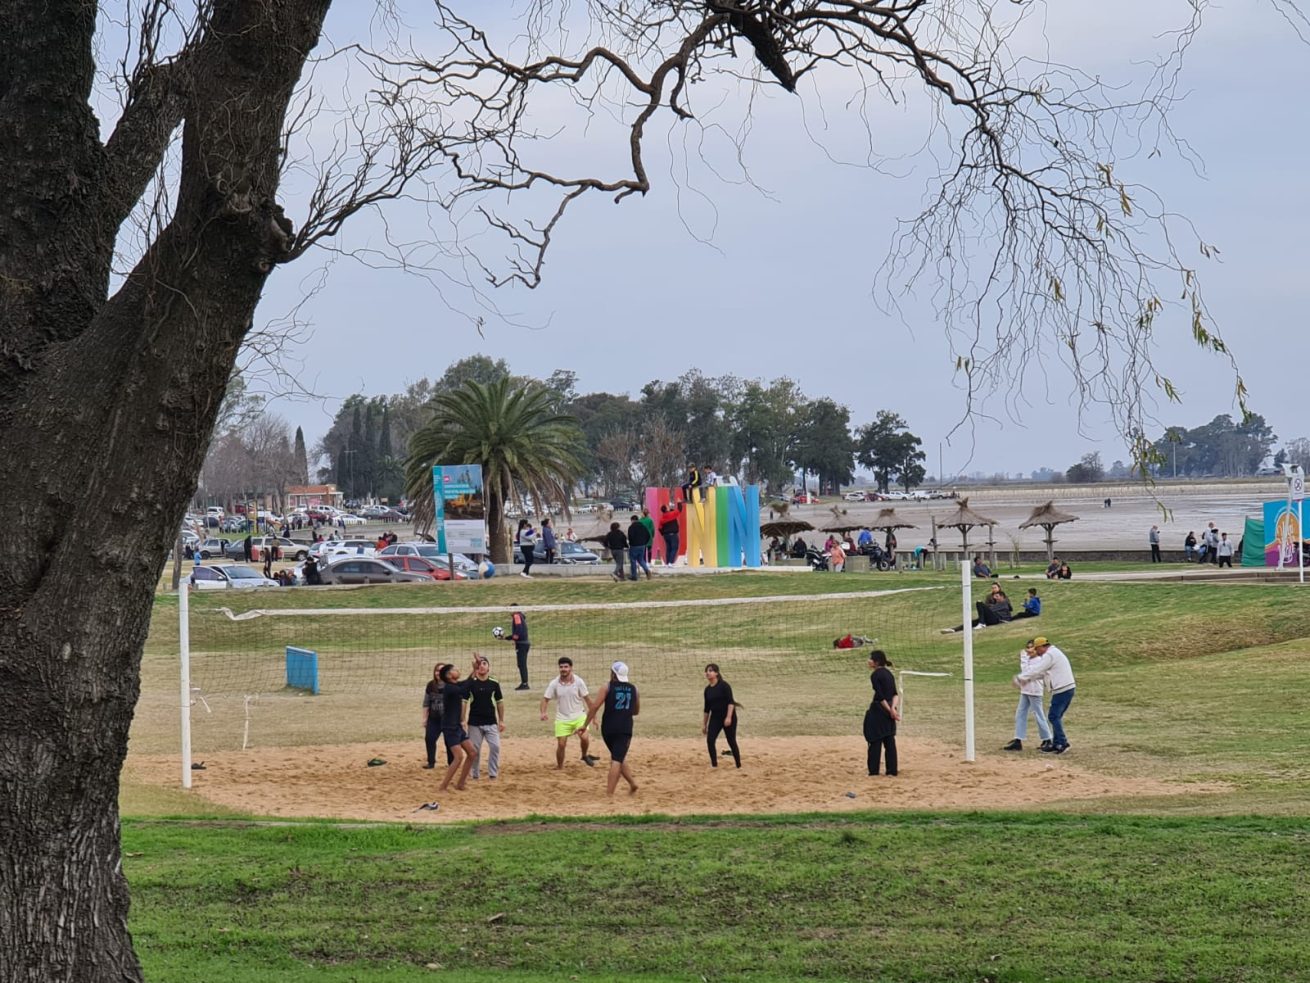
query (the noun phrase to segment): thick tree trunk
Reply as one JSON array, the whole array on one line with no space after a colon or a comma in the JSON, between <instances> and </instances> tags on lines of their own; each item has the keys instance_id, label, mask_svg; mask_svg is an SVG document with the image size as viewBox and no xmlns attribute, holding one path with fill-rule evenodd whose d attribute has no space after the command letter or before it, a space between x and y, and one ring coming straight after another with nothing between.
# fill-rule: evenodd
<instances>
[{"instance_id":1,"label":"thick tree trunk","mask_svg":"<svg viewBox=\"0 0 1310 983\"><path fill-rule=\"evenodd\" d=\"M0 563L0 979L10 983L135 980L141 976L127 928L128 890L120 869L117 794L156 583L196 480L229 373L269 271L285 252L286 236L275 201L282 121L293 86L319 33L328 0L286 0L276 3L218 0L203 37L175 62L171 94L146 93L130 108L104 148L87 109L95 5L71 0L16 0L0 7L0 82L0 170L10 178L0 192L0 322L4 332L0 433L7 464L0 476L0 498L14 515ZM115 296L105 301L114 234L180 118L184 118L182 168L175 215Z\"/></svg>"}]
</instances>

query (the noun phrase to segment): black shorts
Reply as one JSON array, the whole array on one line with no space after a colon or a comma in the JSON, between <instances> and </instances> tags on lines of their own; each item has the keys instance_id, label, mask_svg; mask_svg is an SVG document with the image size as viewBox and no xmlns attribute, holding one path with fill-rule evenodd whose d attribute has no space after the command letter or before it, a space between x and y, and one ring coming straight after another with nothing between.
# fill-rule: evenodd
<instances>
[{"instance_id":1,"label":"black shorts","mask_svg":"<svg viewBox=\"0 0 1310 983\"><path fill-rule=\"evenodd\" d=\"M445 728L442 732L444 741L448 749L453 749L469 739L467 731L461 727L453 729Z\"/></svg>"},{"instance_id":2,"label":"black shorts","mask_svg":"<svg viewBox=\"0 0 1310 983\"><path fill-rule=\"evenodd\" d=\"M624 761L628 752L632 738L632 734L613 734L603 733L602 737L613 761L620 763Z\"/></svg>"}]
</instances>

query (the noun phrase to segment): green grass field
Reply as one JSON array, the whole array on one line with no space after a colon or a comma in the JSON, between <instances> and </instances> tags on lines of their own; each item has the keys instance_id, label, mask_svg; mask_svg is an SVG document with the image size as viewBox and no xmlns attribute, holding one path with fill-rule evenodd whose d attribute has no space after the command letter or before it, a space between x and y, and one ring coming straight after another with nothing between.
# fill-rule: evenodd
<instances>
[{"instance_id":1,"label":"green grass field","mask_svg":"<svg viewBox=\"0 0 1310 983\"><path fill-rule=\"evenodd\" d=\"M1040 582L1047 609L1040 621L989 629L976 637L979 753L997 756L1013 721L1015 652L1026 636L1046 633L1069 653L1078 675L1078 696L1067 720L1080 767L1107 774L1223 783L1212 795L1107 800L1075 813L900 813L595 822L560 819L452 827L242 824L180 791L124 786L125 867L134 891L132 929L151 980L410 980L435 973L451 979L710 980L1282 980L1308 978L1310 777L1302 733L1310 711L1310 608L1292 584ZM712 652L732 677L756 735L857 733L869 686L861 654L837 658L829 648L835 627L865 617L901 664L958 675L911 691L913 733L941 741L960 741L959 639L936 633L943 616L958 613L958 593L948 588L870 602L835 597L803 610L824 612L822 624L806 624L791 610L722 613ZM846 592L885 587L954 586L949 575L754 575L675 578L636 585L551 581L261 595L259 603L341 607L529 604ZM685 735L687 703L697 697L708 608L680 606L643 613L641 627L652 708L642 718L643 735ZM366 685L338 702L299 703L290 724L261 719L260 738L290 745L323 739L313 706L343 739L413 734L413 702L423 677ZM162 750L176 744L176 601L162 596L143 667L143 697L132 748ZM596 666L631 630L631 613L533 621L545 659L572 632L596 639ZM423 622L398 617L369 630L377 650L430 658ZM832 710L819 725L789 709L817 681ZM449 619L453 650L485 640L486 618ZM254 642L238 633L227 639L234 653ZM203 595L193 607L201 615L220 601Z\"/></svg>"}]
</instances>

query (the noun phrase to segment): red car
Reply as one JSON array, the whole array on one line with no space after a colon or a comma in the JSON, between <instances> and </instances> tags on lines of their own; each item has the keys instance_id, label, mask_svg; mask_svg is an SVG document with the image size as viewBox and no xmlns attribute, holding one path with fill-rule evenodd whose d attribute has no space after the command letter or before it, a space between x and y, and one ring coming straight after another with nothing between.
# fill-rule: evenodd
<instances>
[{"instance_id":1,"label":"red car","mask_svg":"<svg viewBox=\"0 0 1310 983\"><path fill-rule=\"evenodd\" d=\"M412 573L426 573L434 579L440 581L447 581L452 578L449 570L444 563L439 565L423 557L387 555L386 561L399 569ZM466 575L457 572L454 579L459 580L467 579Z\"/></svg>"},{"instance_id":2,"label":"red car","mask_svg":"<svg viewBox=\"0 0 1310 983\"><path fill-rule=\"evenodd\" d=\"M798 505L815 504L819 504L820 500L815 496L807 494L796 495L792 499L792 504Z\"/></svg>"}]
</instances>

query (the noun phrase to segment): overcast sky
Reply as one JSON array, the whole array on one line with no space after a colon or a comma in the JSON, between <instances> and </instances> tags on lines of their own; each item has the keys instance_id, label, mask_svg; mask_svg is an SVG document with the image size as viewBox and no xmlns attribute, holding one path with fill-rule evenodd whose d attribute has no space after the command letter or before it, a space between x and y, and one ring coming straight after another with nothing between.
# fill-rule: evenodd
<instances>
[{"instance_id":1,"label":"overcast sky","mask_svg":"<svg viewBox=\"0 0 1310 983\"><path fill-rule=\"evenodd\" d=\"M714 177L682 145L685 129L651 145L653 193L615 205L600 197L582 203L557 232L540 289L499 291L494 299L508 319L487 318L480 335L463 314L469 303L448 285L338 258L320 289L298 313L312 323L312 341L298 349L302 381L325 399L276 402L274 408L314 442L325 432L341 398L351 393L390 394L470 353L505 358L514 372L544 376L558 367L577 371L580 391L638 392L647 381L673 378L694 367L709 375L796 379L810 396L829 396L849 406L855 426L887 408L901 414L924 442L930 473L936 473L942 443L945 471L1027 471L1041 466L1066 467L1087 451L1099 450L1107 464L1127 455L1107 419L1097 412L1078 423L1065 378L1053 370L1043 392L1031 393L1021 421L984 419L947 439L964 408L945 338L925 305L905 298L904 321L882 313L872 291L896 219L913 216L931 172L911 161L885 172L833 163L828 155L858 146L862 125L833 93L819 116L815 102L774 91L759 105L749 167L760 190ZM1308 434L1303 378L1309 352L1304 311L1309 270L1306 91L1310 91L1310 52L1267 3L1212 8L1185 64L1185 102L1171 116L1175 130L1202 160L1203 175L1175 155L1119 162L1118 174L1152 187L1222 252L1217 262L1196 258L1212 314L1239 362L1254 410L1263 413L1283 440ZM1142 61L1170 46L1159 30L1186 21L1185 2L1151 4L1159 20L1134 33L1136 3L1063 2L1046 15L1050 49L1109 79L1134 75ZM1160 410L1161 422L1194 427L1235 408L1227 364L1195 350L1183 308L1169 312L1158 330L1158 361L1183 390L1183 406ZM258 318L270 320L299 304L316 272L309 257L273 276ZM923 135L912 105L886 116L886 150L896 154ZM396 205L387 220L410 235L426 222L418 205ZM328 31L339 42L357 28L337 3ZM348 245L378 246L377 223L358 223ZM579 150L595 133L560 133L560 153Z\"/></svg>"}]
</instances>

